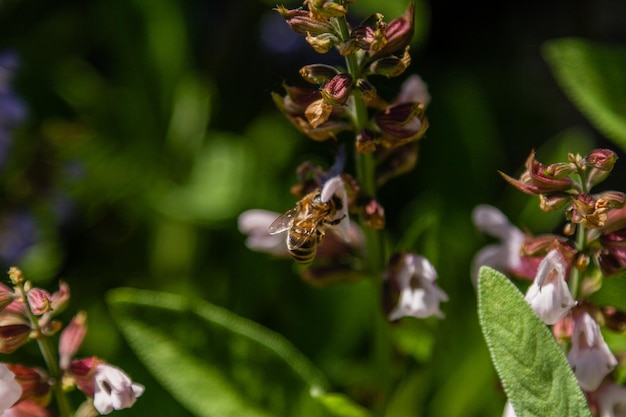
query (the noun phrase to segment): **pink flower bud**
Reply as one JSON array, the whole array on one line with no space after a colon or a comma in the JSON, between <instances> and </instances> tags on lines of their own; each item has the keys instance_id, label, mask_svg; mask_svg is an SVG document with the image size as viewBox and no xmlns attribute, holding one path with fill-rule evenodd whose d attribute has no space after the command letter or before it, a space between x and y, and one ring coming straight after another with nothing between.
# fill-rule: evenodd
<instances>
[{"instance_id":1,"label":"pink flower bud","mask_svg":"<svg viewBox=\"0 0 626 417\"><path fill-rule=\"evenodd\" d=\"M414 4L412 1L403 15L390 21L386 27L384 35L387 41L385 45L379 50L371 53L371 58L376 59L391 54L407 46L412 40L414 32L414 17L415 11Z\"/></svg>"},{"instance_id":2,"label":"pink flower bud","mask_svg":"<svg viewBox=\"0 0 626 417\"><path fill-rule=\"evenodd\" d=\"M32 288L27 294L28 303L33 314L37 315L41 315L51 311L51 298L50 294L46 291L42 289L38 288Z\"/></svg>"},{"instance_id":3,"label":"pink flower bud","mask_svg":"<svg viewBox=\"0 0 626 417\"><path fill-rule=\"evenodd\" d=\"M62 332L60 338L59 345L60 367L65 370L69 368L71 360L78 350L87 332L86 319L86 312L79 312Z\"/></svg>"}]
</instances>

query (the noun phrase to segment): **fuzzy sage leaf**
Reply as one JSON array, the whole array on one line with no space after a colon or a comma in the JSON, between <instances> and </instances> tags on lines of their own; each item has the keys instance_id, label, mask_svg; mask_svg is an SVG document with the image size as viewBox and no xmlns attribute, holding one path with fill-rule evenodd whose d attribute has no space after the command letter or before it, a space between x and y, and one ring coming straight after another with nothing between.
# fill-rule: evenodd
<instances>
[{"instance_id":1,"label":"fuzzy sage leaf","mask_svg":"<svg viewBox=\"0 0 626 417\"><path fill-rule=\"evenodd\" d=\"M154 376L175 399L197 417L278 417L295 415L305 417L368 417L362 412L346 398L334 402L325 392L326 379L299 351L281 336L257 324L224 309L203 301L189 299L178 295L126 288L109 292L107 299L114 319L131 347Z\"/></svg>"},{"instance_id":2,"label":"fuzzy sage leaf","mask_svg":"<svg viewBox=\"0 0 626 417\"><path fill-rule=\"evenodd\" d=\"M478 297L479 321L495 367L509 399L513 405L518 417L536 416L569 417L591 417L585 398L571 370L565 357L548 329L534 313L517 288L505 276L490 268L482 267L479 274Z\"/></svg>"},{"instance_id":3,"label":"fuzzy sage leaf","mask_svg":"<svg viewBox=\"0 0 626 417\"><path fill-rule=\"evenodd\" d=\"M612 46L602 45L575 38L566 38L549 41L544 45L543 54L560 86L568 97L589 120L608 138L612 140L622 148L626 150L626 98L623 93L626 89L626 74L623 70L626 66L626 49Z\"/></svg>"}]
</instances>

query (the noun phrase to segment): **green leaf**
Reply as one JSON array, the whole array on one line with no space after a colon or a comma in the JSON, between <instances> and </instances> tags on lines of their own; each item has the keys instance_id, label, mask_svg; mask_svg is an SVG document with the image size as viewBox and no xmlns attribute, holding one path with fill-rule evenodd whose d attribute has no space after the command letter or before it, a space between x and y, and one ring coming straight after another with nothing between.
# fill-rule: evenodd
<instances>
[{"instance_id":1,"label":"green leaf","mask_svg":"<svg viewBox=\"0 0 626 417\"><path fill-rule=\"evenodd\" d=\"M169 294L126 288L111 291L107 298L113 317L131 347L157 380L186 408L197 416L208 417L280 417L287 416L310 417L361 417L367 415L344 397L325 397L325 378L296 348L279 335L255 323L209 303Z\"/></svg>"},{"instance_id":2,"label":"green leaf","mask_svg":"<svg viewBox=\"0 0 626 417\"><path fill-rule=\"evenodd\" d=\"M334 416L339 417L368 417L371 415L367 410L351 401L349 398L342 394L332 393L316 395L315 398L319 403L323 405L326 410Z\"/></svg>"},{"instance_id":3,"label":"green leaf","mask_svg":"<svg viewBox=\"0 0 626 417\"><path fill-rule=\"evenodd\" d=\"M490 268L484 267L480 269L478 295L479 321L494 364L509 399L512 403L518 417L535 416L569 417L580 416L591 416L585 399L563 353L555 341L551 333L532 310L516 287L505 276Z\"/></svg>"},{"instance_id":4,"label":"green leaf","mask_svg":"<svg viewBox=\"0 0 626 417\"><path fill-rule=\"evenodd\" d=\"M626 49L612 46L598 44L575 38L565 38L549 41L544 45L543 54L551 69L557 81L567 96L592 123L600 131L607 137L626 150L626 97L624 93L626 89Z\"/></svg>"}]
</instances>

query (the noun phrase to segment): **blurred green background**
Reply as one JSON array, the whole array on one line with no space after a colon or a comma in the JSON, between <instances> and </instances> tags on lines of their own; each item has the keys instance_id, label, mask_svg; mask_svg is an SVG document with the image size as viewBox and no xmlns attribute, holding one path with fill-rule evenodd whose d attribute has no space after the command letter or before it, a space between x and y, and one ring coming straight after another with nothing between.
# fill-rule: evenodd
<instances>
[{"instance_id":1,"label":"blurred green background","mask_svg":"<svg viewBox=\"0 0 626 417\"><path fill-rule=\"evenodd\" d=\"M372 298L365 284L312 288L301 281L292 262L249 251L237 227L237 215L250 207L284 211L295 203L288 188L296 182L295 168L306 159L329 167L334 144L308 141L282 118L269 96L284 80L297 81L300 66L316 62L337 62L337 55L318 56L284 23L269 1L120 0L62 1L0 0L0 51L14 51L21 61L12 86L28 107L28 119L12 132L7 161L1 171L0 269L17 263L35 283L53 290L59 278L69 282L74 297L66 318L81 308L89 312L89 333L81 353L98 355L123 368L148 388L134 408L119 415L190 415L154 381L124 342L108 313L103 294L120 286L160 290L201 298L253 320L285 336L327 375L334 389L367 406L376 406L376 376L370 367ZM442 305L446 320L404 320L390 332L398 356L394 375L402 377L389 398L386 416L499 416L505 402L477 324L475 294L469 276L471 257L488 239L474 231L469 212L478 203L495 204L520 225L538 233L552 230L560 220L553 216L536 217L535 202L506 187L496 170L515 175L533 147L543 162L564 160L567 152L609 145L563 96L540 54L543 41L572 35L610 44L626 42L626 3L618 0L530 2L492 4L423 0L416 3L416 30L409 73L419 73L428 85L432 100L427 111L431 126L421 144L417 170L385 185L380 191L392 239L417 242L416 249L433 261L450 301ZM352 9L355 22L377 10L390 19L405 11L407 0L359 0ZM390 97L406 76L381 82L379 92ZM37 359L31 345L19 357L30 364ZM614 183L624 182L626 170L618 161Z\"/></svg>"}]
</instances>

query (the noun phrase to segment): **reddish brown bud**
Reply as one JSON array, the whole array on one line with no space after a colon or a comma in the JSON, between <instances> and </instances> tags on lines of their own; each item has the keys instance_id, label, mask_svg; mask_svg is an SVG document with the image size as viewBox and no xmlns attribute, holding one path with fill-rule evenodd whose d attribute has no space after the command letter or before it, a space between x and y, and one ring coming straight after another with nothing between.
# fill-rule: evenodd
<instances>
[{"instance_id":1,"label":"reddish brown bud","mask_svg":"<svg viewBox=\"0 0 626 417\"><path fill-rule=\"evenodd\" d=\"M598 169L604 171L610 171L613 169L614 165L618 158L616 153L611 150L607 149L596 149L585 156L584 161L586 166Z\"/></svg>"},{"instance_id":2,"label":"reddish brown bud","mask_svg":"<svg viewBox=\"0 0 626 417\"><path fill-rule=\"evenodd\" d=\"M376 200L372 198L367 198L363 205L362 211L362 215L364 222L369 228L376 229L383 229L385 225L385 218L384 207Z\"/></svg>"},{"instance_id":3,"label":"reddish brown bud","mask_svg":"<svg viewBox=\"0 0 626 417\"><path fill-rule=\"evenodd\" d=\"M384 21L384 17L381 13L376 13L367 18L357 27L352 30L351 34L351 38L355 40L356 45L362 50L374 52L381 50L387 43L387 39L385 36L385 31L387 26Z\"/></svg>"},{"instance_id":4,"label":"reddish brown bud","mask_svg":"<svg viewBox=\"0 0 626 417\"><path fill-rule=\"evenodd\" d=\"M346 102L352 93L353 79L348 73L343 73L335 76L325 85L321 92L323 98L326 103L335 106L343 106Z\"/></svg>"},{"instance_id":5,"label":"reddish brown bud","mask_svg":"<svg viewBox=\"0 0 626 417\"><path fill-rule=\"evenodd\" d=\"M13 315L3 315L0 319L0 353L12 353L29 340L31 328L27 321L24 317Z\"/></svg>"},{"instance_id":6,"label":"reddish brown bud","mask_svg":"<svg viewBox=\"0 0 626 417\"><path fill-rule=\"evenodd\" d=\"M282 6L278 6L275 10L279 12L293 30L297 33L303 35L310 34L314 36L324 33L328 33L333 32L333 26L327 21L321 21L312 18L309 12L303 9L295 9L289 10Z\"/></svg>"},{"instance_id":7,"label":"reddish brown bud","mask_svg":"<svg viewBox=\"0 0 626 417\"><path fill-rule=\"evenodd\" d=\"M554 168L550 169L535 159L535 153L533 150L525 162L526 170L521 176L519 180L513 178L501 172L500 173L504 179L516 188L524 193L537 195L558 192L562 192L574 189L575 185L569 176L564 176L564 170Z\"/></svg>"},{"instance_id":8,"label":"reddish brown bud","mask_svg":"<svg viewBox=\"0 0 626 417\"><path fill-rule=\"evenodd\" d=\"M20 385L22 389L22 394L19 400L29 400L41 407L45 407L50 403L51 397L51 383L50 379L42 370L17 364L7 364L7 367L15 374L15 379Z\"/></svg>"},{"instance_id":9,"label":"reddish brown bud","mask_svg":"<svg viewBox=\"0 0 626 417\"><path fill-rule=\"evenodd\" d=\"M372 58L375 59L391 54L409 45L413 37L414 31L414 15L415 11L413 2L411 2L403 15L389 22L385 31L385 37L387 41L384 47L372 54Z\"/></svg>"},{"instance_id":10,"label":"reddish brown bud","mask_svg":"<svg viewBox=\"0 0 626 417\"><path fill-rule=\"evenodd\" d=\"M429 125L424 113L424 106L419 103L401 103L388 108L383 112L377 113L374 117L375 122L383 135L382 142L384 146L391 147L399 146L422 138Z\"/></svg>"},{"instance_id":11,"label":"reddish brown bud","mask_svg":"<svg viewBox=\"0 0 626 417\"><path fill-rule=\"evenodd\" d=\"M407 46L402 57L398 57L393 55L381 58L373 62L369 67L369 72L379 75L385 76L388 78L399 76L408 68L411 63L411 58L409 52L409 47Z\"/></svg>"}]
</instances>

